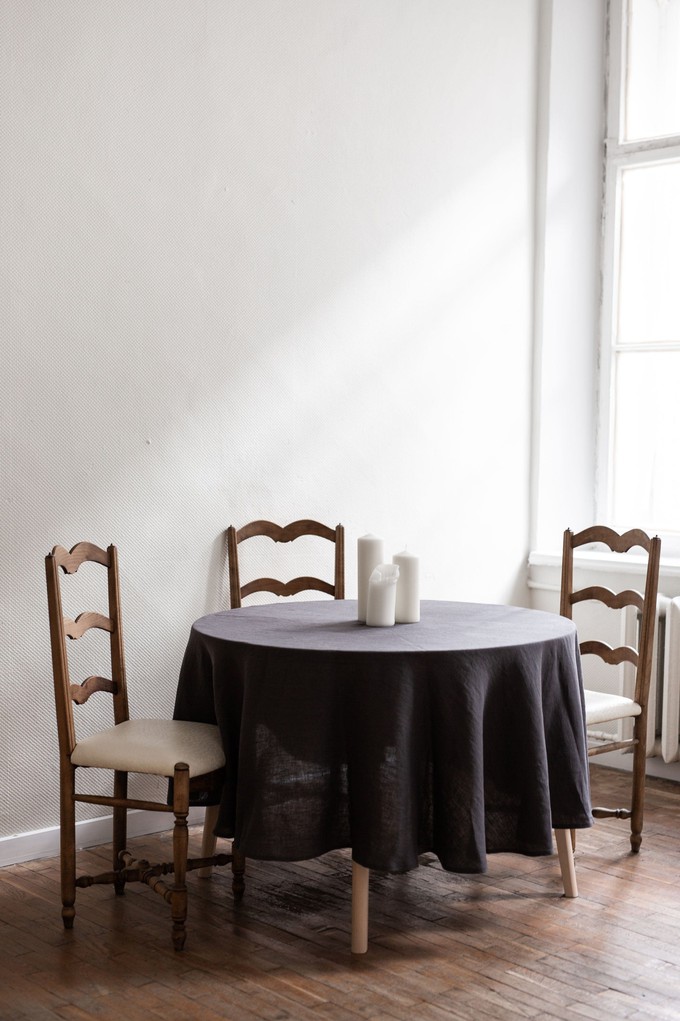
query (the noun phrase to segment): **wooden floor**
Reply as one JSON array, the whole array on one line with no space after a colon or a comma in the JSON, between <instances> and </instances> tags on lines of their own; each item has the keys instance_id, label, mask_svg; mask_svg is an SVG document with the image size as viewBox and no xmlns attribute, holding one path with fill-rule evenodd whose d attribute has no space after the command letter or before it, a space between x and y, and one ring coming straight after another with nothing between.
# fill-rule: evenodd
<instances>
[{"instance_id":1,"label":"wooden floor","mask_svg":"<svg viewBox=\"0 0 680 1021\"><path fill-rule=\"evenodd\" d=\"M172 950L168 907L147 888L135 885L120 899L105 887L79 891L75 929L67 934L61 926L56 858L0 869L0 1017L5 1021L69 1019L237 1021L399 1019L413 1021L500 1018L680 1019L680 784L650 780L642 851L637 857L628 853L628 823L604 819L580 835L576 852L580 899L563 899L556 857L536 859L507 855L492 856L486 876L461 876L444 873L432 855L407 876L371 875L369 953L355 958L349 953L350 865L347 853L335 852L315 861L293 864L249 862L245 900L234 910L226 870L209 880L191 876L189 932L184 952ZM593 767L594 801L611 803L626 777L609 770ZM153 852L169 841L166 835L134 841L135 850ZM81 862L97 857L108 861L107 847L81 853Z\"/></svg>"}]
</instances>

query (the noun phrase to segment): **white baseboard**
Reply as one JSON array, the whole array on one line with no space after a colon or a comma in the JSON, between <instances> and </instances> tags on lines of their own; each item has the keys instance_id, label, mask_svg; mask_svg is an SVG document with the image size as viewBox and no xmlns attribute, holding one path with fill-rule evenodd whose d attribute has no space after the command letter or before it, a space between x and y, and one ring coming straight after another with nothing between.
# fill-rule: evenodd
<instances>
[{"instance_id":1,"label":"white baseboard","mask_svg":"<svg viewBox=\"0 0 680 1021\"><path fill-rule=\"evenodd\" d=\"M0 838L0 867L29 861L59 856L59 827L51 828ZM111 815L81 821L76 824L76 848L85 848L111 842L112 834ZM128 811L128 836L133 837L172 829L172 815L160 812ZM204 813L204 808L192 808L188 820L190 825L202 824Z\"/></svg>"}]
</instances>

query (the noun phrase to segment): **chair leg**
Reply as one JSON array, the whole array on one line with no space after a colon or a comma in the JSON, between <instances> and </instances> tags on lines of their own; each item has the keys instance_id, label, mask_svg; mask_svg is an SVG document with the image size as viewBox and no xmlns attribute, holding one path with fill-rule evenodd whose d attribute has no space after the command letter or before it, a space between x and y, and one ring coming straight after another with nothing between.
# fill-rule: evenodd
<instances>
[{"instance_id":1,"label":"chair leg","mask_svg":"<svg viewBox=\"0 0 680 1021\"><path fill-rule=\"evenodd\" d=\"M210 857L215 855L217 839L214 833L214 829L217 822L219 811L219 805L211 805L206 807L205 812L202 840L201 857ZM212 866L207 866L198 870L197 875L201 878L209 878L212 874Z\"/></svg>"},{"instance_id":2,"label":"chair leg","mask_svg":"<svg viewBox=\"0 0 680 1021\"><path fill-rule=\"evenodd\" d=\"M564 889L564 895L568 898L574 898L578 897L578 892L571 840L571 834L569 830L565 829L555 829L555 835L560 867Z\"/></svg>"},{"instance_id":3,"label":"chair leg","mask_svg":"<svg viewBox=\"0 0 680 1021\"><path fill-rule=\"evenodd\" d=\"M173 809L175 819L173 834L174 883L171 889L170 898L173 927L172 936L175 950L182 950L186 937L187 896L186 879L186 871L188 851L188 829L187 820L189 809L189 766L184 763L177 763L174 770Z\"/></svg>"},{"instance_id":4,"label":"chair leg","mask_svg":"<svg viewBox=\"0 0 680 1021\"><path fill-rule=\"evenodd\" d=\"M245 887L245 878L246 859L244 855L237 851L232 842L232 891L235 903L238 904L242 899Z\"/></svg>"},{"instance_id":5,"label":"chair leg","mask_svg":"<svg viewBox=\"0 0 680 1021\"><path fill-rule=\"evenodd\" d=\"M631 820L631 834L630 839L632 853L638 853L640 849L642 836L646 771L646 712L636 718L634 736L638 739L634 747L632 777Z\"/></svg>"},{"instance_id":6,"label":"chair leg","mask_svg":"<svg viewBox=\"0 0 680 1021\"><path fill-rule=\"evenodd\" d=\"M119 855L127 848L127 809L123 806L113 807L113 870L120 873L119 878L114 881L114 888L117 895L123 895L125 887L125 876L122 870L123 864ZM124 800L127 796L128 776L126 772L114 771L114 797Z\"/></svg>"},{"instance_id":7,"label":"chair leg","mask_svg":"<svg viewBox=\"0 0 680 1021\"><path fill-rule=\"evenodd\" d=\"M60 787L60 851L62 914L63 924L66 929L73 929L75 914L76 878L75 843L75 768L69 763L62 763Z\"/></svg>"}]
</instances>

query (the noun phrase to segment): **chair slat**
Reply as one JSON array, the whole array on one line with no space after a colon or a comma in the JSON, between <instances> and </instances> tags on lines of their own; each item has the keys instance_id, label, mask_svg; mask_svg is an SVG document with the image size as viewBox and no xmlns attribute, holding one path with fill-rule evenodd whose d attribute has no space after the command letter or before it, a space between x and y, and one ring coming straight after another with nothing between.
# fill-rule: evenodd
<instances>
[{"instance_id":1,"label":"chair slat","mask_svg":"<svg viewBox=\"0 0 680 1021\"><path fill-rule=\"evenodd\" d=\"M334 586L320 579L312 577L299 577L284 583L272 578L264 578L253 580L242 587L241 594L243 598L257 592L269 592L281 597L287 597L305 591L313 590L323 592L330 595L334 595Z\"/></svg>"},{"instance_id":2,"label":"chair slat","mask_svg":"<svg viewBox=\"0 0 680 1021\"><path fill-rule=\"evenodd\" d=\"M110 555L109 550L104 550L94 544L87 542L82 542L77 544L69 550L62 546L55 546L52 553L57 566L62 568L66 574L76 573L80 566L85 562L95 562L107 567L110 567Z\"/></svg>"},{"instance_id":3,"label":"chair slat","mask_svg":"<svg viewBox=\"0 0 680 1021\"><path fill-rule=\"evenodd\" d=\"M77 619L64 618L64 631L66 636L71 639L77 639L81 637L90 629L97 628L111 633L114 629L114 625L112 619L97 612L87 611L78 615Z\"/></svg>"},{"instance_id":4,"label":"chair slat","mask_svg":"<svg viewBox=\"0 0 680 1021\"><path fill-rule=\"evenodd\" d=\"M574 604L585 601L598 601L613 609L622 609L628 606L635 606L641 613L644 606L644 597L640 592L630 589L616 593L606 587L598 586L592 586L574 592L570 597L570 602Z\"/></svg>"},{"instance_id":5,"label":"chair slat","mask_svg":"<svg viewBox=\"0 0 680 1021\"><path fill-rule=\"evenodd\" d=\"M591 526L572 536L572 547L581 546L597 542L605 543L613 552L624 553L636 546L639 546L646 551L650 550L650 538L642 529L631 529L621 534L607 526Z\"/></svg>"},{"instance_id":6,"label":"chair slat","mask_svg":"<svg viewBox=\"0 0 680 1021\"><path fill-rule=\"evenodd\" d=\"M290 542L304 535L315 535L335 542L335 530L317 521L310 519L301 519L284 526L266 520L258 520L249 523L237 531L237 542L257 536L266 536L277 542Z\"/></svg>"},{"instance_id":7,"label":"chair slat","mask_svg":"<svg viewBox=\"0 0 680 1021\"><path fill-rule=\"evenodd\" d=\"M96 675L92 675L79 685L75 684L70 684L70 689L72 700L77 704L81 705L86 703L91 695L99 691L105 692L111 694L116 694L117 690L117 685L113 680Z\"/></svg>"},{"instance_id":8,"label":"chair slat","mask_svg":"<svg viewBox=\"0 0 680 1021\"><path fill-rule=\"evenodd\" d=\"M606 643L596 640L584 641L580 646L580 651L582 655L593 654L598 656L610 665L618 665L624 662L629 662L636 666L638 665L638 651L630 647L624 646L613 648Z\"/></svg>"}]
</instances>

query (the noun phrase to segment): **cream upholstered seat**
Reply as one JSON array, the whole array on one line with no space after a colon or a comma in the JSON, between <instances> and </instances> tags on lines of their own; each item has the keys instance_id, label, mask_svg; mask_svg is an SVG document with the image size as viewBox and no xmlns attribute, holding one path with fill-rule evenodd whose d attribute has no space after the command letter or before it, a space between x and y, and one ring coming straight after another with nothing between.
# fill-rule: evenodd
<instances>
[{"instance_id":1,"label":"cream upholstered seat","mask_svg":"<svg viewBox=\"0 0 680 1021\"><path fill-rule=\"evenodd\" d=\"M191 793L212 803L219 798L225 760L218 727L209 724L159 719L129 720L120 599L117 551L113 545L105 549L83 541L69 550L57 545L45 559L60 764L60 820L62 919L67 930L74 926L76 888L99 883L111 883L120 895L129 881L143 881L171 905L174 945L179 951L185 942L187 905L186 872L213 866L233 863L235 900L239 900L243 890L243 872L231 855L211 853L189 861L187 820ZM77 802L108 806L113 814L113 869L100 875L76 877L75 808ZM173 861L154 863L136 861L126 848L127 809L173 813ZM60 572L73 576L85 562L101 565L107 570L108 613L82 612L74 620L63 615ZM79 684L71 684L67 642L81 638L93 629L109 633L110 677L92 675ZM97 692L111 695L114 725L77 740L73 703L82 706ZM171 780L171 801L140 800L128 796L128 773L151 774ZM80 793L76 788L76 770L88 767L113 771L113 794Z\"/></svg>"},{"instance_id":2,"label":"cream upholstered seat","mask_svg":"<svg viewBox=\"0 0 680 1021\"><path fill-rule=\"evenodd\" d=\"M176 762L185 762L189 768L189 777L206 775L220 769L226 764L218 727L209 724L193 723L183 721L138 719L126 721L78 741L71 755L71 763L80 766L119 770L172 777Z\"/></svg>"},{"instance_id":3,"label":"cream upholstered seat","mask_svg":"<svg viewBox=\"0 0 680 1021\"><path fill-rule=\"evenodd\" d=\"M642 707L632 699L621 696L591 690L587 690L585 694L586 704L586 719L587 725L594 725L641 715Z\"/></svg>"},{"instance_id":4,"label":"cream upholstered seat","mask_svg":"<svg viewBox=\"0 0 680 1021\"><path fill-rule=\"evenodd\" d=\"M594 818L615 817L631 820L631 850L636 853L641 846L646 766L647 716L648 700L652 671L652 653L656 614L659 565L661 544L658 537L651 538L641 529L633 529L621 534L606 526L593 526L574 534L569 528L564 532L563 546L560 613L571 619L574 604L593 601L604 605L613 611L625 611L627 607L634 607L639 617L638 639L635 646L627 645L614 648L600 640L581 641L579 648L582 656L594 655L614 669L626 662L636 673L633 698L588 689L584 691L586 722L589 740L589 757L624 748L633 751L632 786L630 807L616 809L600 807L593 807ZM604 544L611 553L624 554L638 546L647 554L644 594L632 589L615 592L596 584L574 591L574 548ZM594 729L597 725L630 718L634 721L632 736L619 738Z\"/></svg>"}]
</instances>

